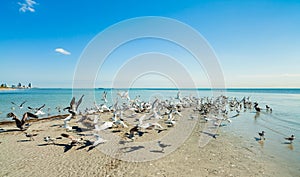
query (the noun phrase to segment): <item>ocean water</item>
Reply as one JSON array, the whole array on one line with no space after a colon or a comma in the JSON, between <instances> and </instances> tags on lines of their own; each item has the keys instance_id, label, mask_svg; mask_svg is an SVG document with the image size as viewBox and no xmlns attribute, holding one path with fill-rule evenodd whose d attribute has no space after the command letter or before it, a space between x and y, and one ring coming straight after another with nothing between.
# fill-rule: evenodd
<instances>
[{"instance_id":1,"label":"ocean water","mask_svg":"<svg viewBox=\"0 0 300 177\"><path fill-rule=\"evenodd\" d=\"M293 175L300 176L300 161L300 89L228 89L225 91L206 89L185 89L181 90L181 96L189 96L191 95L199 97L209 96L209 97L221 94L241 100L244 96L246 97L250 96L251 101L257 101L263 109L267 103L273 109L272 113L264 111L257 115L254 110L243 112L237 117L232 119L233 122L222 128L225 131L236 135L242 137L245 146L250 145L256 148L272 160L274 160L290 170ZM6 118L6 113L13 112L20 116L26 111L28 111L27 107L37 107L46 104L43 110L46 114L44 117L51 115L55 115L59 114L55 108L59 106L63 108L68 106L71 99L74 95L78 99L83 93L85 96L82 103L78 109L82 110L93 107L95 101L98 104L104 103L101 99L104 90L108 92L108 100L107 107L115 103L117 92L125 90L119 89L29 89L27 90L18 90L0 91L0 121L7 121L12 119ZM157 97L161 99L170 99L175 97L179 89L129 89L130 98L133 99L137 96L141 96L139 99L144 101L153 100ZM258 133L263 130L267 133L265 135L266 139L263 144L257 141ZM284 138L289 136L293 134L297 137L292 144L287 144ZM25 106L21 109L11 103L12 102L19 104L26 100ZM61 114L67 114L63 110Z\"/></svg>"}]
</instances>

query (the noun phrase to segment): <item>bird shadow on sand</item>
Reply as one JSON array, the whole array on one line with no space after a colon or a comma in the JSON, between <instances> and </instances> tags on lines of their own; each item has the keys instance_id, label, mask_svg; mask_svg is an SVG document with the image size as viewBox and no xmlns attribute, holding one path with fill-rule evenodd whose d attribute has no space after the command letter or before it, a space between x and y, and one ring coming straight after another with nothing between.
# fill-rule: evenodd
<instances>
[{"instance_id":1,"label":"bird shadow on sand","mask_svg":"<svg viewBox=\"0 0 300 177\"><path fill-rule=\"evenodd\" d=\"M1 131L0 129L0 133L13 132L19 132L26 131L26 129L22 130L18 129L2 129Z\"/></svg>"},{"instance_id":2,"label":"bird shadow on sand","mask_svg":"<svg viewBox=\"0 0 300 177\"><path fill-rule=\"evenodd\" d=\"M216 134L211 133L203 131L199 131L202 133L212 137L216 139L217 135L218 136L220 135L216 133Z\"/></svg>"},{"instance_id":3,"label":"bird shadow on sand","mask_svg":"<svg viewBox=\"0 0 300 177\"><path fill-rule=\"evenodd\" d=\"M49 144L51 143L43 143L45 144L40 144L36 146L44 146L53 145L57 146L64 147L64 153L68 151L74 147L72 146L76 146L74 145L68 144L54 143Z\"/></svg>"},{"instance_id":4,"label":"bird shadow on sand","mask_svg":"<svg viewBox=\"0 0 300 177\"><path fill-rule=\"evenodd\" d=\"M110 132L114 133L118 133L122 131L120 130L113 130Z\"/></svg>"},{"instance_id":5,"label":"bird shadow on sand","mask_svg":"<svg viewBox=\"0 0 300 177\"><path fill-rule=\"evenodd\" d=\"M25 140L19 140L16 142L30 142L32 140L26 139L27 140L23 139Z\"/></svg>"},{"instance_id":6,"label":"bird shadow on sand","mask_svg":"<svg viewBox=\"0 0 300 177\"><path fill-rule=\"evenodd\" d=\"M80 150L85 148L88 147L89 147L88 151L91 151L89 150L94 149L90 146L94 143L90 142L92 141L86 140L83 145L77 148L76 150Z\"/></svg>"},{"instance_id":7,"label":"bird shadow on sand","mask_svg":"<svg viewBox=\"0 0 300 177\"><path fill-rule=\"evenodd\" d=\"M132 146L130 147L125 147L120 149L125 153L128 153L139 150L145 148L144 146Z\"/></svg>"},{"instance_id":8,"label":"bird shadow on sand","mask_svg":"<svg viewBox=\"0 0 300 177\"><path fill-rule=\"evenodd\" d=\"M162 150L151 150L148 152L159 153L164 153L164 151Z\"/></svg>"}]
</instances>

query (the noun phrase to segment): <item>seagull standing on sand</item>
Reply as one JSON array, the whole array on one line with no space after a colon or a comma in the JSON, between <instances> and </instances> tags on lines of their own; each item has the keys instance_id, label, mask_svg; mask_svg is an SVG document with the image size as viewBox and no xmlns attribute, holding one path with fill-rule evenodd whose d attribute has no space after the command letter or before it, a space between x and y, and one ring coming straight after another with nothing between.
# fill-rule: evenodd
<instances>
[{"instance_id":1,"label":"seagull standing on sand","mask_svg":"<svg viewBox=\"0 0 300 177\"><path fill-rule=\"evenodd\" d=\"M37 134L30 134L26 132L24 132L25 136L31 138L28 140L33 141L34 141L34 138L32 137L39 135Z\"/></svg>"},{"instance_id":2,"label":"seagull standing on sand","mask_svg":"<svg viewBox=\"0 0 300 177\"><path fill-rule=\"evenodd\" d=\"M263 137L264 141L265 139L264 134L266 133L263 131L258 133L260 137L261 141Z\"/></svg>"},{"instance_id":3,"label":"seagull standing on sand","mask_svg":"<svg viewBox=\"0 0 300 177\"><path fill-rule=\"evenodd\" d=\"M53 143L51 144L55 144L55 140L57 139L61 139L61 137L59 138L52 138L49 136L45 137L44 136L44 141L48 143L48 144Z\"/></svg>"},{"instance_id":4,"label":"seagull standing on sand","mask_svg":"<svg viewBox=\"0 0 300 177\"><path fill-rule=\"evenodd\" d=\"M294 135L291 135L291 136L284 139L290 141L290 145L292 142L295 138L295 136Z\"/></svg>"},{"instance_id":5,"label":"seagull standing on sand","mask_svg":"<svg viewBox=\"0 0 300 177\"><path fill-rule=\"evenodd\" d=\"M73 145L71 146L78 144L78 143L82 143L83 138L80 138L78 139L71 135L64 133L62 133L61 136L67 138L71 140L70 145Z\"/></svg>"},{"instance_id":6,"label":"seagull standing on sand","mask_svg":"<svg viewBox=\"0 0 300 177\"><path fill-rule=\"evenodd\" d=\"M255 110L258 112L262 111L261 110L261 109L262 108L258 107L258 103L255 102L254 105Z\"/></svg>"},{"instance_id":7,"label":"seagull standing on sand","mask_svg":"<svg viewBox=\"0 0 300 177\"><path fill-rule=\"evenodd\" d=\"M37 118L39 117L37 116L36 115L29 112L24 113L22 118L20 121L15 114L11 112L12 113L8 113L7 116L8 117L12 117L13 121L14 119L16 123L16 125L20 130L24 130L24 128L23 127L28 117Z\"/></svg>"}]
</instances>

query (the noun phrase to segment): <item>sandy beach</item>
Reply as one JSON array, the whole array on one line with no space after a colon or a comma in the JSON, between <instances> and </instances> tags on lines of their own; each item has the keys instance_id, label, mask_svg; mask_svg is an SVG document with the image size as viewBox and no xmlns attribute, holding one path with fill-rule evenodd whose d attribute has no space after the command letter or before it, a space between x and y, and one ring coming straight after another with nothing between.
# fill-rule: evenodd
<instances>
[{"instance_id":1,"label":"sandy beach","mask_svg":"<svg viewBox=\"0 0 300 177\"><path fill-rule=\"evenodd\" d=\"M178 148L169 154L158 159L144 162L127 162L113 158L103 153L99 149L101 145L89 151L84 146L78 145L64 153L64 149L69 142L66 138L56 140L54 144L44 142L43 137L49 136L54 137L59 137L61 133L67 133L74 136L79 137L78 132L68 132L59 126L63 124L62 118L53 118L32 122L27 132L30 133L37 133L38 135L34 137L35 141L29 141L29 138L25 137L24 132L18 130L13 123L8 123L0 125L2 131L0 134L0 176L244 176L291 176L284 168L279 166L270 159L266 158L257 148L243 143L240 137L235 137L228 133L224 133L219 129L220 136L210 141L207 145L201 148L198 145L198 141L205 124L204 122L198 122L193 131L186 141ZM146 137L147 138L155 139L156 134L150 131ZM83 127L81 125L72 120L70 125ZM108 117L112 115L111 113L106 113L101 117ZM87 134L90 132L82 132Z\"/></svg>"}]
</instances>

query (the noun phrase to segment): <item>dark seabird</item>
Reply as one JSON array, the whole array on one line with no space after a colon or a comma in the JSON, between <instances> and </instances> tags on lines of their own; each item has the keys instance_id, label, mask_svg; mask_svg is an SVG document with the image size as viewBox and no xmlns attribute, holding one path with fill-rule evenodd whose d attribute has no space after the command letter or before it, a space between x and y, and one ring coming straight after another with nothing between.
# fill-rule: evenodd
<instances>
[{"instance_id":1,"label":"dark seabird","mask_svg":"<svg viewBox=\"0 0 300 177\"><path fill-rule=\"evenodd\" d=\"M263 131L258 133L260 137L261 141L263 137L264 141L265 139L264 134L266 133Z\"/></svg>"},{"instance_id":2,"label":"dark seabird","mask_svg":"<svg viewBox=\"0 0 300 177\"><path fill-rule=\"evenodd\" d=\"M22 118L20 121L15 114L11 112L12 113L8 113L7 116L8 117L12 117L13 121L14 119L16 123L16 125L20 130L24 130L24 128L23 127L28 117L37 118L39 117L37 116L36 115L29 112L24 113Z\"/></svg>"},{"instance_id":3,"label":"dark seabird","mask_svg":"<svg viewBox=\"0 0 300 177\"><path fill-rule=\"evenodd\" d=\"M284 139L290 141L291 144L292 142L295 138L295 136L294 135L291 135L291 136Z\"/></svg>"}]
</instances>

